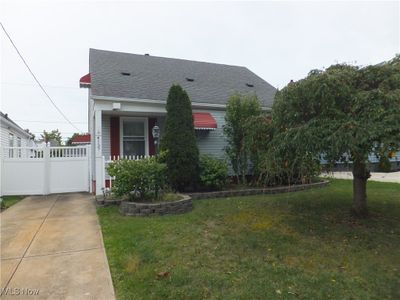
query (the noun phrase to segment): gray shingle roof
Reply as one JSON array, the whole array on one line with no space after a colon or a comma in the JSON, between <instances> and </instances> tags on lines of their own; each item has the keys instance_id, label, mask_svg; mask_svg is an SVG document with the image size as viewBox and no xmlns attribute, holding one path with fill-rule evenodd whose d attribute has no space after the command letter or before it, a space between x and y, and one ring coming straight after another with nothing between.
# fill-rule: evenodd
<instances>
[{"instance_id":1,"label":"gray shingle roof","mask_svg":"<svg viewBox=\"0 0 400 300\"><path fill-rule=\"evenodd\" d=\"M273 99L276 91L274 87L245 67L227 65L186 60L124 53L100 50L90 48L90 58L91 90L93 96L100 96L124 98L136 98L154 100L166 100L171 84L178 83L187 91L192 102L216 104L225 104L233 92L249 93L255 92L264 107L272 107ZM124 77L123 72L131 74ZM190 82L185 78L195 79ZM245 84L255 85L250 87Z\"/></svg>"}]
</instances>

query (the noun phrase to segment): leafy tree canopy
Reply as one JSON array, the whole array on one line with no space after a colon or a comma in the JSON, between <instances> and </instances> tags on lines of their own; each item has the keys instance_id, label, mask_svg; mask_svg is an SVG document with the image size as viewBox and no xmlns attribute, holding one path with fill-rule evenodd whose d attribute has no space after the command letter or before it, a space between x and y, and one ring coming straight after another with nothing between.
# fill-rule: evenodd
<instances>
[{"instance_id":1,"label":"leafy tree canopy","mask_svg":"<svg viewBox=\"0 0 400 300\"><path fill-rule=\"evenodd\" d=\"M49 132L45 130L44 130L42 135L41 133L41 138L47 143L51 141L55 141L58 145L62 145L62 139L61 132L57 129Z\"/></svg>"},{"instance_id":2,"label":"leafy tree canopy","mask_svg":"<svg viewBox=\"0 0 400 300\"><path fill-rule=\"evenodd\" d=\"M359 67L342 64L334 65L323 71L317 70L311 71L306 78L290 84L276 94L276 98L273 108L273 122L278 131L275 141L279 145L291 144L298 148L300 153L309 153L316 156L320 155L330 161L343 160L349 160L353 163L354 189L354 200L353 207L355 212L360 215L365 215L367 211L366 202L366 182L369 177L367 161L369 153L385 154L400 149L400 55L390 61L378 65L363 67Z\"/></svg>"}]
</instances>

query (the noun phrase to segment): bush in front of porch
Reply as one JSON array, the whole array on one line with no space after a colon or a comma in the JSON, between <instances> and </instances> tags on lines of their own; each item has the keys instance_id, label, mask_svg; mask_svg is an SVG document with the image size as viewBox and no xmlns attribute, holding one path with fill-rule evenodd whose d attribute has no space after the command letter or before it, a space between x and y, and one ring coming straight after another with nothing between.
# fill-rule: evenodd
<instances>
[{"instance_id":1,"label":"bush in front of porch","mask_svg":"<svg viewBox=\"0 0 400 300\"><path fill-rule=\"evenodd\" d=\"M166 165L157 161L155 157L150 157L139 160L118 160L111 163L108 168L108 173L116 178L113 185L113 193L119 197L128 197L132 200L141 201L148 201L159 200L161 191L166 187Z\"/></svg>"},{"instance_id":2,"label":"bush in front of porch","mask_svg":"<svg viewBox=\"0 0 400 300\"><path fill-rule=\"evenodd\" d=\"M167 175L169 183L174 190L181 191L194 190L198 184L199 172L199 152L196 140L193 122L191 102L187 93L178 85L173 85L169 91L166 107L167 112L166 119L165 132L161 142L161 148L165 153L165 161L167 165Z\"/></svg>"}]
</instances>

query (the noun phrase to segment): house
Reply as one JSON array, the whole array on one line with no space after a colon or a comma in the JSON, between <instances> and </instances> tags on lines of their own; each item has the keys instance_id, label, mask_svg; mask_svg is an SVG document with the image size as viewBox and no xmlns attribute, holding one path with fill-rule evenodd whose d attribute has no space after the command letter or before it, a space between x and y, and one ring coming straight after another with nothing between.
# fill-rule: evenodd
<instances>
[{"instance_id":1,"label":"house","mask_svg":"<svg viewBox=\"0 0 400 300\"><path fill-rule=\"evenodd\" d=\"M61 145L60 144L58 141L52 139L46 142L46 140L42 138L34 142L38 148L53 147L57 147Z\"/></svg>"},{"instance_id":2,"label":"house","mask_svg":"<svg viewBox=\"0 0 400 300\"><path fill-rule=\"evenodd\" d=\"M246 93L255 93L261 102L264 110L271 110L276 89L271 85L245 67L152 56L147 54L141 55L90 49L89 56L89 73L80 79L80 87L88 89L88 114L89 132L91 136L92 162L91 172L93 185L92 189L96 194L100 194L105 186L106 174L103 161L119 157L130 157L155 155L155 148L152 132L154 125L158 125L162 137L166 113L165 107L169 89L174 84L180 84L187 92L192 102L194 124L200 153L210 154L216 157L224 157L225 141L223 131L226 104L230 96L235 92Z\"/></svg>"},{"instance_id":3,"label":"house","mask_svg":"<svg viewBox=\"0 0 400 300\"><path fill-rule=\"evenodd\" d=\"M34 146L34 138L32 134L23 129L17 124L9 118L8 114L4 114L4 113L0 111L1 136L1 147L15 147L17 148L30 147ZM20 155L21 151L15 151L19 149L7 149L10 156Z\"/></svg>"},{"instance_id":4,"label":"house","mask_svg":"<svg viewBox=\"0 0 400 300\"><path fill-rule=\"evenodd\" d=\"M75 135L73 136L70 142L72 146L76 146L89 145L91 144L90 134L88 132L87 134L83 134Z\"/></svg>"}]
</instances>

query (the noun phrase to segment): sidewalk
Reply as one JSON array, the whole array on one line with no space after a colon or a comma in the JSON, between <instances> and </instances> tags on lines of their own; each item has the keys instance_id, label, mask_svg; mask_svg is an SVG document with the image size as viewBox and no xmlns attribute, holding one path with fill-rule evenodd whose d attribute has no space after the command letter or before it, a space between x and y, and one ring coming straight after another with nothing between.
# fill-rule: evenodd
<instances>
[{"instance_id":1,"label":"sidewalk","mask_svg":"<svg viewBox=\"0 0 400 300\"><path fill-rule=\"evenodd\" d=\"M1 222L1 277L2 299L115 299L108 263L103 244L101 232L92 195L75 193L58 195L28 197L13 206L0 214Z\"/></svg>"}]
</instances>

